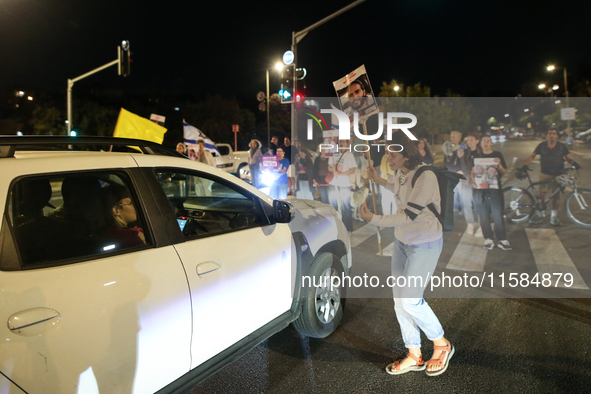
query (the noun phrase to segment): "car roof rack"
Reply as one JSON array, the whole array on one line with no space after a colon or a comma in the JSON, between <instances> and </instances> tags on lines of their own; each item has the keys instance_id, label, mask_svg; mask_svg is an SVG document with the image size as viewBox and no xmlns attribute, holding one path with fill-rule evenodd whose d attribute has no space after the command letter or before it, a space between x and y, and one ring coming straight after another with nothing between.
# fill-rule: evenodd
<instances>
[{"instance_id":1,"label":"car roof rack","mask_svg":"<svg viewBox=\"0 0 591 394\"><path fill-rule=\"evenodd\" d=\"M50 150L54 151L58 150L79 151L73 146L82 146L97 145L110 146L110 151L115 147L137 147L143 154L162 155L187 158L175 150L154 142L136 139L108 137L82 136L73 137L63 136L0 136L0 158L5 158L14 157L15 150Z\"/></svg>"}]
</instances>

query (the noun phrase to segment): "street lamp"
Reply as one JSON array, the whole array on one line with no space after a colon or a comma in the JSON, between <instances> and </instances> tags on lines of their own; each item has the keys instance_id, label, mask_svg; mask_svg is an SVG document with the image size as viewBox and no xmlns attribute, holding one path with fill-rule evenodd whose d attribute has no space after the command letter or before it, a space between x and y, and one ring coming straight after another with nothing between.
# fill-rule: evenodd
<instances>
[{"instance_id":1,"label":"street lamp","mask_svg":"<svg viewBox=\"0 0 591 394\"><path fill-rule=\"evenodd\" d=\"M267 145L270 146L270 142L271 138L270 133L270 98L269 77L269 73L270 69L268 67L266 70L266 104L267 120L268 138ZM275 69L279 71L283 69L283 65L281 62L277 62L274 66Z\"/></svg>"},{"instance_id":2,"label":"street lamp","mask_svg":"<svg viewBox=\"0 0 591 394\"><path fill-rule=\"evenodd\" d=\"M569 105L569 97L567 81L567 71L566 67L563 67L564 88L565 92L566 100L566 106L568 109ZM547 71L550 72L554 71L556 69L556 65L550 65L548 66L547 67ZM570 138L571 135L570 128L570 120L567 120L567 134Z\"/></svg>"},{"instance_id":3,"label":"street lamp","mask_svg":"<svg viewBox=\"0 0 591 394\"><path fill-rule=\"evenodd\" d=\"M540 84L538 85L538 89L542 90L543 89L547 86L546 85L542 83L543 84Z\"/></svg>"}]
</instances>

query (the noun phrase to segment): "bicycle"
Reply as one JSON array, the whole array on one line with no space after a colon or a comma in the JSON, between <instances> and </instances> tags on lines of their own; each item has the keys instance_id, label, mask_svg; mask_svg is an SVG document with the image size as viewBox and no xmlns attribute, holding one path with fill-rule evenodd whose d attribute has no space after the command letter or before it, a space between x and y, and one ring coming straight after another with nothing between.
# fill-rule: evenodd
<instances>
[{"instance_id":1,"label":"bicycle","mask_svg":"<svg viewBox=\"0 0 591 394\"><path fill-rule=\"evenodd\" d=\"M573 190L565 197L565 208L569 219L575 223L587 228L591 228L591 209L586 201L591 201L591 189L581 188L578 187L576 177L571 173L581 168L578 165L565 169L562 175L560 175L553 179L537 182L533 182L529 174L532 169L525 165L516 171L516 178L520 180L527 179L529 182L529 186L525 188L511 186L503 188L504 203L505 207L504 212L507 222L520 223L529 220L536 211L544 212L547 204L559 193L564 193L566 188L569 187ZM558 187L545 200L541 200L535 186L555 181L558 183ZM533 190L533 196L529 189Z\"/></svg>"}]
</instances>

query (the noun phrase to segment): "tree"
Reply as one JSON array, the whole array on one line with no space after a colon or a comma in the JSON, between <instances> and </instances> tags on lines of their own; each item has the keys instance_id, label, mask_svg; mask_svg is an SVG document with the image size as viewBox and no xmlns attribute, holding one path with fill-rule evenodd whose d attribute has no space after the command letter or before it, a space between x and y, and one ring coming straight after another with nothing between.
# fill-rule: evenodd
<instances>
[{"instance_id":1,"label":"tree","mask_svg":"<svg viewBox=\"0 0 591 394\"><path fill-rule=\"evenodd\" d=\"M112 136L117 122L119 112L118 108L103 106L91 101L84 101L79 107L74 118L74 126L79 135L104 136Z\"/></svg>"},{"instance_id":2,"label":"tree","mask_svg":"<svg viewBox=\"0 0 591 394\"><path fill-rule=\"evenodd\" d=\"M49 103L41 104L35 107L29 120L28 123L31 127L35 135L66 135L66 126L64 122L65 116L65 111L57 108L51 102Z\"/></svg>"},{"instance_id":3,"label":"tree","mask_svg":"<svg viewBox=\"0 0 591 394\"><path fill-rule=\"evenodd\" d=\"M430 88L419 83L405 88L403 84L398 84L394 79L389 83L383 82L380 94L382 112L407 112L417 116L417 124L412 130L413 134L420 136L428 136L433 144L439 134L447 134L453 130L457 130L466 133L474 130L477 125L477 114L474 108L463 98L459 97L448 90L446 97L430 97ZM393 89L398 86L398 90Z\"/></svg>"},{"instance_id":4,"label":"tree","mask_svg":"<svg viewBox=\"0 0 591 394\"><path fill-rule=\"evenodd\" d=\"M190 124L200 129L211 139L215 142L221 142L232 143L234 140L234 134L231 126L235 124L239 125L238 140L240 147L243 149L247 147L250 140L255 134L255 118L253 113L249 110L241 108L235 100L225 99L218 95L206 99L195 104L189 104L188 108L184 111L185 115L185 120Z\"/></svg>"}]
</instances>

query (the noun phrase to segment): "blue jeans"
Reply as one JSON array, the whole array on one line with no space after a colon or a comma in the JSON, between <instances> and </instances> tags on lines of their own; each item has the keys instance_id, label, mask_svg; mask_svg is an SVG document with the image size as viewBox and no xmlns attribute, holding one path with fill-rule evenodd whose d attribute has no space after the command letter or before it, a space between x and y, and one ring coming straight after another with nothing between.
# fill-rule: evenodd
<instances>
[{"instance_id":1,"label":"blue jeans","mask_svg":"<svg viewBox=\"0 0 591 394\"><path fill-rule=\"evenodd\" d=\"M337 186L331 185L329 191L329 195L328 195L330 203L335 209L335 210L339 211L339 203L341 208L342 221L349 232L353 232L353 219L352 210L350 202L351 198L351 190L350 186L344 187Z\"/></svg>"},{"instance_id":2,"label":"blue jeans","mask_svg":"<svg viewBox=\"0 0 591 394\"><path fill-rule=\"evenodd\" d=\"M287 192L288 184L286 183L276 183L276 182L271 186L270 193L270 197L283 200L287 199Z\"/></svg>"},{"instance_id":3,"label":"blue jeans","mask_svg":"<svg viewBox=\"0 0 591 394\"><path fill-rule=\"evenodd\" d=\"M474 224L475 220L473 212L473 190L471 184L466 180L460 180L459 187L460 187L463 206L463 210L466 221L469 224Z\"/></svg>"},{"instance_id":4,"label":"blue jeans","mask_svg":"<svg viewBox=\"0 0 591 394\"><path fill-rule=\"evenodd\" d=\"M444 332L438 319L426 301L422 297L429 280L435 269L442 250L443 237L437 240L416 245L407 245L395 239L392 258L392 276L395 280L399 278L397 285L393 287L396 317L399 323L404 343L407 348L421 348L420 329L424 332L429 340L433 341L443 338ZM403 277L406 284L404 287L398 287L398 283L402 286Z\"/></svg>"}]
</instances>

